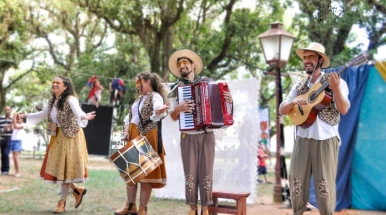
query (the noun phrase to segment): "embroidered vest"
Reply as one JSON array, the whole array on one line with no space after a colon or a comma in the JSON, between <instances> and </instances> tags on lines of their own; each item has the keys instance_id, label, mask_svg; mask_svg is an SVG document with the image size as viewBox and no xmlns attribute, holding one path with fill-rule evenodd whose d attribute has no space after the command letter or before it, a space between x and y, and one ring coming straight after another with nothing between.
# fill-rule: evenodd
<instances>
[{"instance_id":1,"label":"embroidered vest","mask_svg":"<svg viewBox=\"0 0 386 215\"><path fill-rule=\"evenodd\" d=\"M164 117L159 121L155 122L152 120L150 118L153 113L153 98L155 93L154 92L150 94L149 93L142 106L142 108L139 118L140 118L140 121L137 127L141 135L145 135L153 129L158 127L158 141L157 146L158 150L158 154L162 153L163 146L162 133L162 120ZM141 100L144 97L140 96L135 100L135 102L139 101L138 107L139 107ZM131 122L132 114L130 111L129 122ZM135 110L133 111L139 111L137 110L139 109Z\"/></svg>"},{"instance_id":2,"label":"embroidered vest","mask_svg":"<svg viewBox=\"0 0 386 215\"><path fill-rule=\"evenodd\" d=\"M152 93L147 95L146 99L143 102L142 108L140 112L140 121L138 125L137 126L138 129L142 135L145 135L160 124L160 120L158 123L151 120L150 118L153 113L153 98L155 93L154 92ZM135 101L136 102L140 102L143 97L139 96ZM130 113L130 118L129 116L130 122L132 117L132 113ZM137 110L139 109L135 110L133 111L139 111ZM138 106L140 105L139 103Z\"/></svg>"},{"instance_id":3,"label":"embroidered vest","mask_svg":"<svg viewBox=\"0 0 386 215\"><path fill-rule=\"evenodd\" d=\"M76 116L73 112L70 106L68 101L69 97L67 97L67 99L65 103L64 104L63 110L57 110L57 121L62 131L66 137L75 137L80 128L78 124L78 121ZM48 122L52 122L50 115L52 109L52 105L49 105L48 116ZM49 104L51 104L52 100L53 99L50 99Z\"/></svg>"},{"instance_id":4,"label":"embroidered vest","mask_svg":"<svg viewBox=\"0 0 386 215\"><path fill-rule=\"evenodd\" d=\"M318 114L318 117L322 120L330 124L331 125L336 125L339 123L340 119L340 114L338 110L335 107L333 99L331 101L326 107L322 108ZM307 85L309 79L307 79L302 85L301 81L298 85L297 90L297 96L300 95L302 95L308 92L310 89ZM327 81L328 75L329 74L324 74L326 75L323 75L320 81L321 84L325 83ZM331 91L331 96L333 95Z\"/></svg>"}]
</instances>

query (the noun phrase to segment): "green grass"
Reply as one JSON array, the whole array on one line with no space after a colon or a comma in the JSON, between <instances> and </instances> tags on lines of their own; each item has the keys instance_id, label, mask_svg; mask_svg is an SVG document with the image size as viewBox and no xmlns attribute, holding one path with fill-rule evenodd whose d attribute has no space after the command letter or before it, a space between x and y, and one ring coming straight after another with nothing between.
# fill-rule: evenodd
<instances>
[{"instance_id":1,"label":"green grass","mask_svg":"<svg viewBox=\"0 0 386 215\"><path fill-rule=\"evenodd\" d=\"M0 214L30 215L35 214L50 214L54 210L59 199L60 185L47 183L39 179L39 173L42 160L21 158L21 169L22 177L16 178L9 176L0 176L0 191L15 188L19 189L9 192L0 192ZM74 200L73 196L68 196L65 214L113 214L115 209L123 207L126 201L126 188L125 183L118 175L118 173L109 161L104 160L102 161L90 161L89 166L89 179L85 185L88 191L78 209L74 209ZM148 206L148 214L155 215L171 215L187 214L189 207L185 204L183 200L161 199L152 196ZM273 184L260 184L258 187L258 195L272 195ZM268 178L272 178L273 173L268 173ZM139 199L139 190L137 197ZM170 184L167 186L174 186Z\"/></svg>"}]
</instances>

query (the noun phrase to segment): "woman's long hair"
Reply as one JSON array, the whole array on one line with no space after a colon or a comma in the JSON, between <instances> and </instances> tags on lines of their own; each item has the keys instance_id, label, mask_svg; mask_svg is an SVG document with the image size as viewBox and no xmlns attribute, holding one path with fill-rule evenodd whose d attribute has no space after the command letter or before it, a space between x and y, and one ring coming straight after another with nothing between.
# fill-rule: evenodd
<instances>
[{"instance_id":1,"label":"woman's long hair","mask_svg":"<svg viewBox=\"0 0 386 215\"><path fill-rule=\"evenodd\" d=\"M137 76L139 80L143 80L146 81L150 80L150 84L152 88L153 91L159 93L162 97L165 103L166 95L166 91L162 83L163 83L163 81L157 73L144 72L140 72ZM142 88L142 85L141 86Z\"/></svg>"},{"instance_id":2,"label":"woman's long hair","mask_svg":"<svg viewBox=\"0 0 386 215\"><path fill-rule=\"evenodd\" d=\"M69 78L68 78L64 76L57 76L57 78L60 78L63 82L64 86L67 87L60 96L57 105L58 110L63 110L64 105L68 97L69 96L71 95L77 97L77 95L76 93L73 85ZM54 93L52 93L51 106L54 104L56 97Z\"/></svg>"}]
</instances>

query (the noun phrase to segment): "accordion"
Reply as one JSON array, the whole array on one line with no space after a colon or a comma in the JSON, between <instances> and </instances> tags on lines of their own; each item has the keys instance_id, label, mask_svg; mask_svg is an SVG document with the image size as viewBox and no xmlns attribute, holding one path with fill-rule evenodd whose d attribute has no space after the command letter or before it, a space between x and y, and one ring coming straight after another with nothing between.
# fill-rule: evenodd
<instances>
[{"instance_id":1,"label":"accordion","mask_svg":"<svg viewBox=\"0 0 386 215\"><path fill-rule=\"evenodd\" d=\"M178 100L181 101L188 99L192 100L195 104L195 108L192 113L186 112L181 112L179 116L179 123L180 131L199 130L207 128L212 128L210 129L226 127L231 125L234 123L233 116L233 107L232 103L227 103L224 97L224 92L229 92L229 88L227 83L217 83L199 82L195 84L179 86L178 89Z\"/></svg>"}]
</instances>

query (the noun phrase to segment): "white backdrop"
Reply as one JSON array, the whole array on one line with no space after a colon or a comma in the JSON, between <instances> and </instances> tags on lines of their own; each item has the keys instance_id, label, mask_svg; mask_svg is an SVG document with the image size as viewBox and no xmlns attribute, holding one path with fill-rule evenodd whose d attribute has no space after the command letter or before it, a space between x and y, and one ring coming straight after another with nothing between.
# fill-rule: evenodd
<instances>
[{"instance_id":1,"label":"white backdrop","mask_svg":"<svg viewBox=\"0 0 386 215\"><path fill-rule=\"evenodd\" d=\"M256 183L257 157L256 157L258 137L258 98L260 85L260 81L256 79L248 79L244 80L237 80L228 82L234 102L234 125L225 129L217 129L215 132L216 142L216 146L213 183L213 191L217 190L239 192L249 192L252 194L247 198L248 203L254 203L256 198ZM185 199L185 179L183 171L180 149L180 135L178 122L173 122L169 116L163 120L162 130L164 146L166 153L165 157L167 174L167 187L160 189L156 189L156 197L163 198Z\"/></svg>"}]
</instances>

